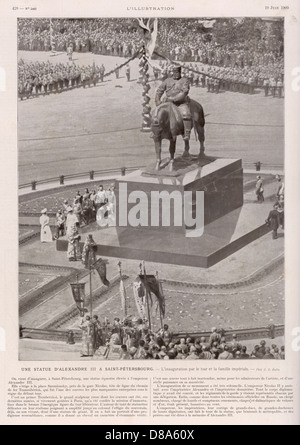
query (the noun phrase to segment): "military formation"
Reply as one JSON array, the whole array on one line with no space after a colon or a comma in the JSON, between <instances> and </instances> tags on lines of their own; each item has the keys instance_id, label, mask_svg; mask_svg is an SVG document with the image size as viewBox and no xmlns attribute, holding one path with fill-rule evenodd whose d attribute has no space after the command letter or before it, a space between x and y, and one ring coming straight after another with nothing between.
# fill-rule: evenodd
<instances>
[{"instance_id":1,"label":"military formation","mask_svg":"<svg viewBox=\"0 0 300 445\"><path fill-rule=\"evenodd\" d=\"M225 67L221 67L202 65L195 63L181 63L182 71L182 76L189 79L190 86L206 88L208 92L215 93L222 91L229 91L247 94L254 94L256 89L263 89L265 92L265 96L270 96L282 98L284 93L284 77L283 70L278 67L276 69L272 66L264 67L260 66L253 69L233 67L235 68ZM159 69L155 67L153 68L155 80L159 80L163 81L169 77L172 69L172 64L169 62L164 62L160 61L158 65Z\"/></svg>"},{"instance_id":2,"label":"military formation","mask_svg":"<svg viewBox=\"0 0 300 445\"><path fill-rule=\"evenodd\" d=\"M86 66L79 66L74 63L63 63L53 64L50 62L26 62L20 59L18 66L18 92L20 100L40 95L45 95L53 93L60 93L66 90L80 87L84 88L94 86L100 81L104 82L105 69L104 65L96 66L95 64Z\"/></svg>"}]
</instances>

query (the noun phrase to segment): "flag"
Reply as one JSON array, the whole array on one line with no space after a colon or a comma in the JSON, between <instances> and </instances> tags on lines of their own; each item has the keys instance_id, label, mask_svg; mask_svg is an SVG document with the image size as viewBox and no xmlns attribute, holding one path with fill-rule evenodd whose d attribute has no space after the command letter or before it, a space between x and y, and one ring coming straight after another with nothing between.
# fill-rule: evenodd
<instances>
[{"instance_id":1,"label":"flag","mask_svg":"<svg viewBox=\"0 0 300 445\"><path fill-rule=\"evenodd\" d=\"M127 300L126 289L122 278L121 277L120 284L120 290L121 302L124 315L124 317L127 317Z\"/></svg>"},{"instance_id":2,"label":"flag","mask_svg":"<svg viewBox=\"0 0 300 445\"><path fill-rule=\"evenodd\" d=\"M139 277L143 283L146 288L148 288L149 291L155 295L159 304L160 310L163 317L165 316L165 299L163 291L161 282L153 275L140 275Z\"/></svg>"},{"instance_id":3,"label":"flag","mask_svg":"<svg viewBox=\"0 0 300 445\"><path fill-rule=\"evenodd\" d=\"M158 281L159 289L159 296L158 301L162 317L165 317L165 312L166 308L165 301L165 296L163 291L162 282L160 280L156 280Z\"/></svg>"},{"instance_id":4,"label":"flag","mask_svg":"<svg viewBox=\"0 0 300 445\"><path fill-rule=\"evenodd\" d=\"M147 319L145 303L146 301L146 290L140 278L138 277L136 281L133 284L133 292L137 310L139 317L143 319Z\"/></svg>"},{"instance_id":5,"label":"flag","mask_svg":"<svg viewBox=\"0 0 300 445\"><path fill-rule=\"evenodd\" d=\"M93 268L97 271L101 280L104 285L108 287L110 284L110 283L107 279L106 274L107 276L106 264L103 259L100 258L100 259L93 264Z\"/></svg>"},{"instance_id":6,"label":"flag","mask_svg":"<svg viewBox=\"0 0 300 445\"><path fill-rule=\"evenodd\" d=\"M85 297L85 283L81 283L71 284L70 282L71 290L72 288L73 297L81 316L83 317L86 312L88 312L86 308L84 307Z\"/></svg>"}]
</instances>

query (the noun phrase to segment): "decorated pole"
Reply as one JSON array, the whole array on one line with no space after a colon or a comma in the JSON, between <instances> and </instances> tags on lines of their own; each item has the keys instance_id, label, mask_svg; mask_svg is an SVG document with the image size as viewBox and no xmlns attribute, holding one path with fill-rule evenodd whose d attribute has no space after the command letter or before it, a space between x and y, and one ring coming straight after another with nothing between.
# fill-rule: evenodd
<instances>
[{"instance_id":1,"label":"decorated pole","mask_svg":"<svg viewBox=\"0 0 300 445\"><path fill-rule=\"evenodd\" d=\"M124 320L127 316L127 299L126 290L123 279L122 266L121 260L118 264L119 269L120 281L120 294L121 302L124 318Z\"/></svg>"},{"instance_id":2,"label":"decorated pole","mask_svg":"<svg viewBox=\"0 0 300 445\"><path fill-rule=\"evenodd\" d=\"M147 276L145 263L143 260L143 266L144 280L146 291L146 298L148 317L148 321L150 332L152 329L151 317L150 306L149 297L150 297L149 293L149 289L147 281Z\"/></svg>"},{"instance_id":3,"label":"decorated pole","mask_svg":"<svg viewBox=\"0 0 300 445\"><path fill-rule=\"evenodd\" d=\"M140 62L140 80L142 84L143 88L143 94L142 92L143 100L143 111L142 113L143 119L141 132L151 132L151 111L149 91L151 89L149 81L149 65L147 60L145 47L143 46L141 51Z\"/></svg>"},{"instance_id":4,"label":"decorated pole","mask_svg":"<svg viewBox=\"0 0 300 445\"><path fill-rule=\"evenodd\" d=\"M158 305L159 307L160 319L161 327L163 330L164 325L163 318L163 316L160 304ZM156 271L156 278L159 285L159 273L160 272Z\"/></svg>"},{"instance_id":5,"label":"decorated pole","mask_svg":"<svg viewBox=\"0 0 300 445\"><path fill-rule=\"evenodd\" d=\"M92 263L90 263L89 277L90 279L90 315L92 319L93 313L93 298L92 281Z\"/></svg>"}]
</instances>

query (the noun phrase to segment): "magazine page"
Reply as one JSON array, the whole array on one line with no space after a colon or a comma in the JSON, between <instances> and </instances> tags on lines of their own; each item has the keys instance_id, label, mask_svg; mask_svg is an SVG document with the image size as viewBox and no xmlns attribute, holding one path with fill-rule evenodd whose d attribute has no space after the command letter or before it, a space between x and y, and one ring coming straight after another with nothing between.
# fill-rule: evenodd
<instances>
[{"instance_id":1,"label":"magazine page","mask_svg":"<svg viewBox=\"0 0 300 445\"><path fill-rule=\"evenodd\" d=\"M171 439L197 439L187 425L227 424L299 424L299 362L300 340L299 269L299 175L300 13L298 1L209 1L96 2L7 0L1 4L0 27L1 186L3 203L1 215L0 320L0 424L104 425L105 439L165 439L164 432L158 425L170 426ZM139 425L152 426L147 437L133 427ZM116 425L126 425L124 435Z\"/></svg>"}]
</instances>

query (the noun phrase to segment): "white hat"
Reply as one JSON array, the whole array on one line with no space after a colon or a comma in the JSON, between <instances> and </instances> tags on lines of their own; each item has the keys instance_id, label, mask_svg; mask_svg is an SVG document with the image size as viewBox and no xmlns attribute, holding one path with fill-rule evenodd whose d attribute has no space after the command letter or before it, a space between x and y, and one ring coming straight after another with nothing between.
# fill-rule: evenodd
<instances>
[{"instance_id":1,"label":"white hat","mask_svg":"<svg viewBox=\"0 0 300 445\"><path fill-rule=\"evenodd\" d=\"M67 206L67 212L69 213L73 211L73 209L70 205L68 208Z\"/></svg>"},{"instance_id":2,"label":"white hat","mask_svg":"<svg viewBox=\"0 0 300 445\"><path fill-rule=\"evenodd\" d=\"M47 208L46 208L42 210L41 213L42 214L46 214L47 212Z\"/></svg>"}]
</instances>

